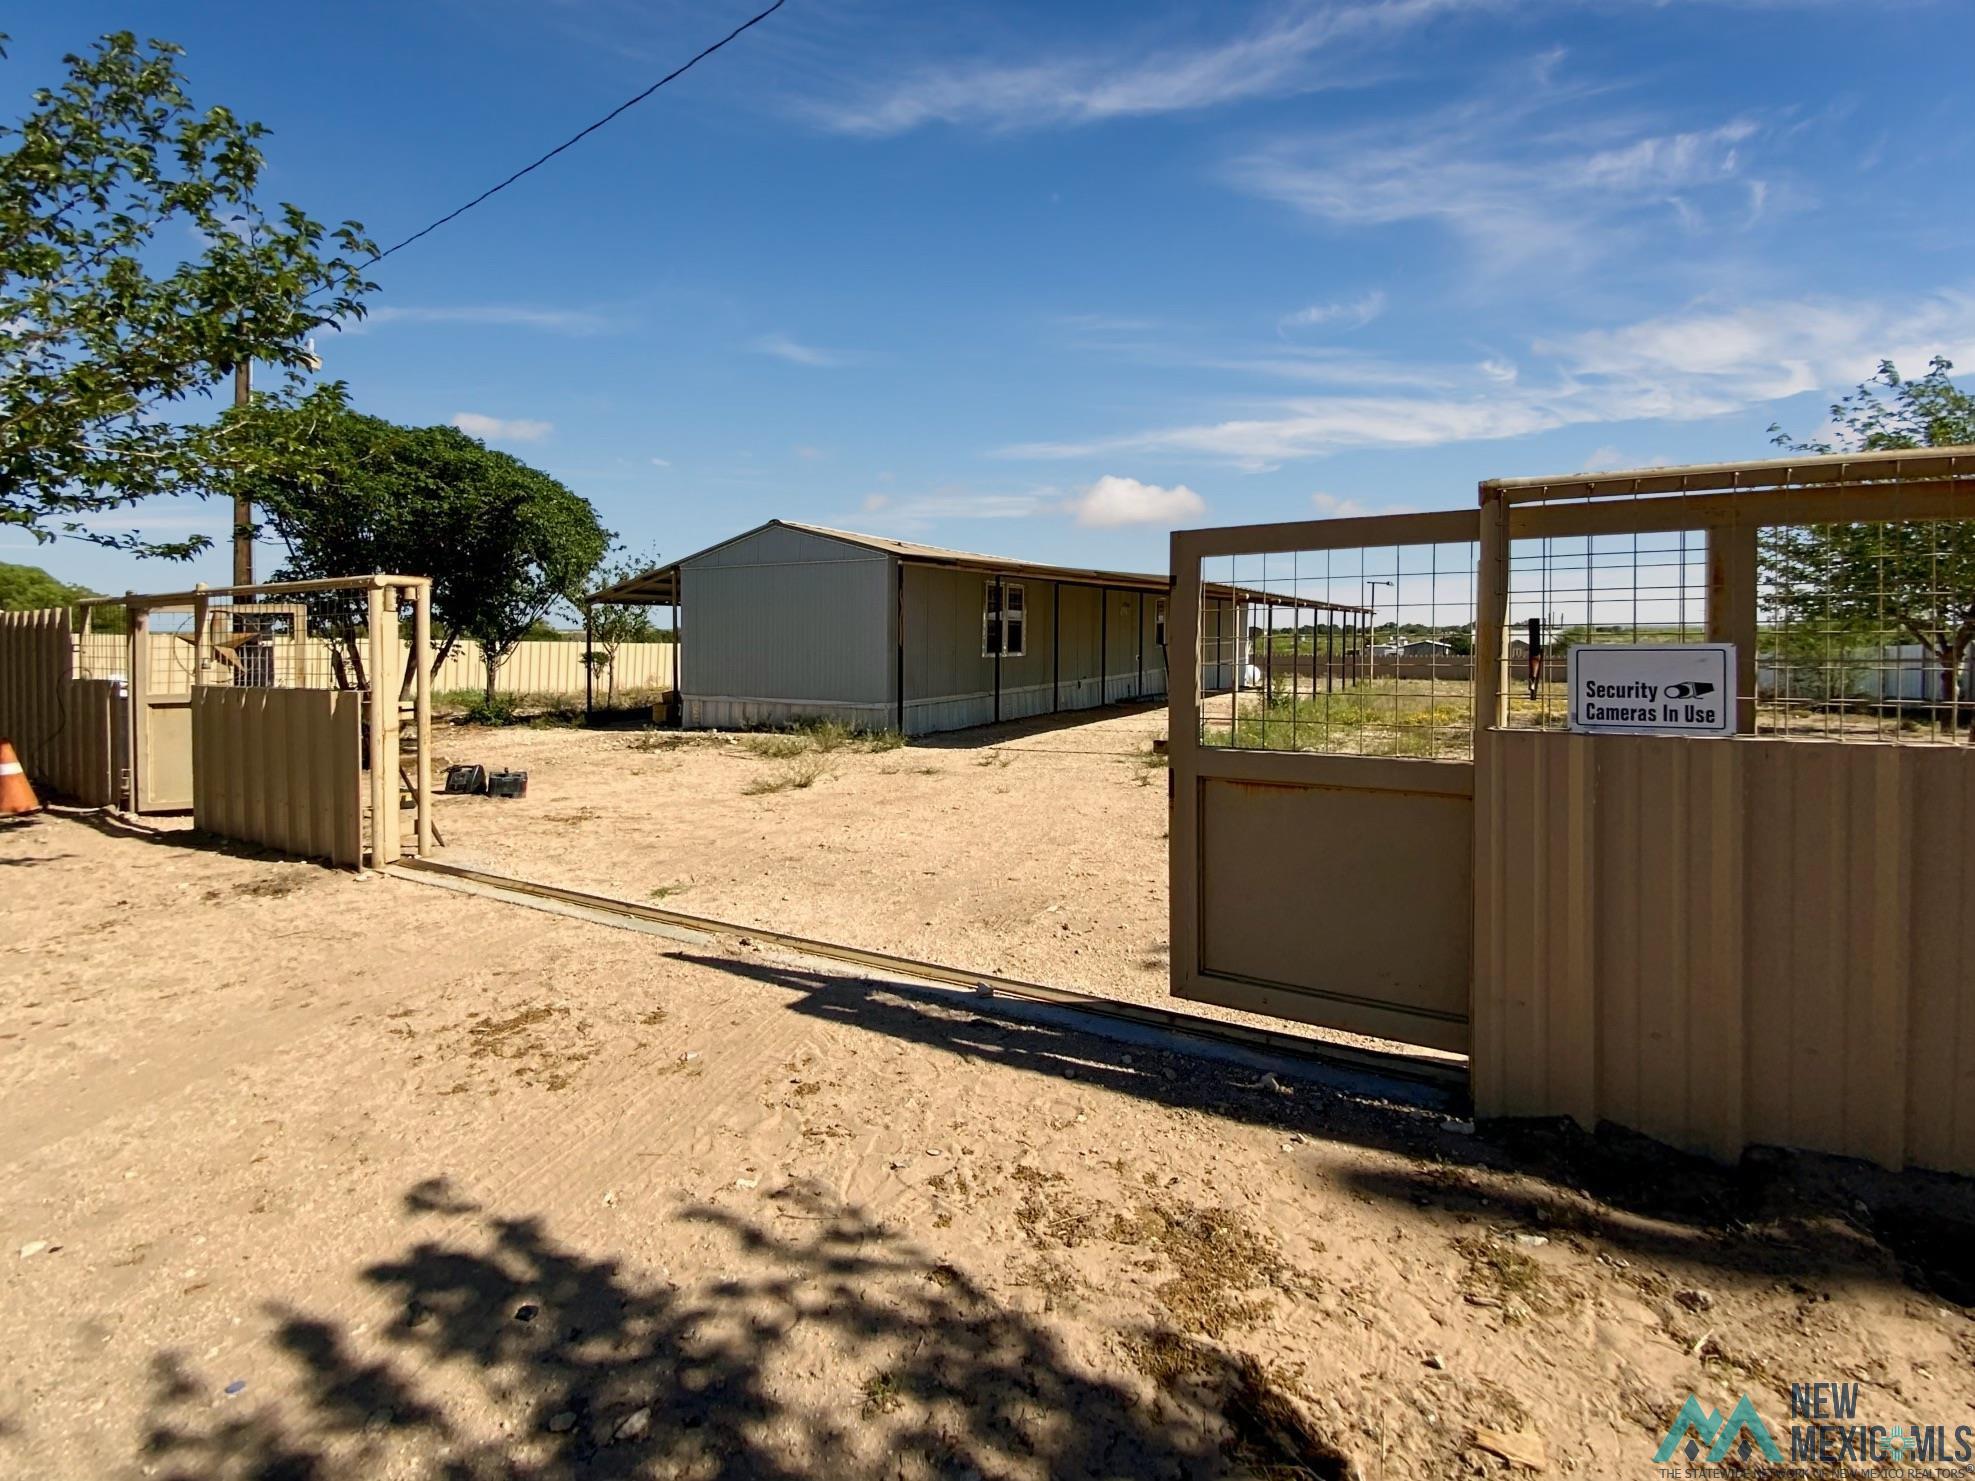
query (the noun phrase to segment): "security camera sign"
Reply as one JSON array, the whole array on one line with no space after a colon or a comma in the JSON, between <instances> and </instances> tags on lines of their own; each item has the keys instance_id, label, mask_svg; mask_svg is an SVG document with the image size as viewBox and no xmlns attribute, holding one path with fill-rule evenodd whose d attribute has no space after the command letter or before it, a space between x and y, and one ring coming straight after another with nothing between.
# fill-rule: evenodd
<instances>
[{"instance_id":1,"label":"security camera sign","mask_svg":"<svg viewBox=\"0 0 1975 1481\"><path fill-rule=\"evenodd\" d=\"M1569 728L1581 732L1711 736L1732 735L1735 730L1735 647L1730 644L1620 645L1582 644L1568 650Z\"/></svg>"}]
</instances>

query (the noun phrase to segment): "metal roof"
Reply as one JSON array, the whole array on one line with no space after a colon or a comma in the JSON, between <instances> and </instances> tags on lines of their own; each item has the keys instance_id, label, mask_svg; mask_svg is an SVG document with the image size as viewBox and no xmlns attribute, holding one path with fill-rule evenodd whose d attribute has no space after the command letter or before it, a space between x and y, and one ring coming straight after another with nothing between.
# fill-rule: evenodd
<instances>
[{"instance_id":1,"label":"metal roof","mask_svg":"<svg viewBox=\"0 0 1975 1481\"><path fill-rule=\"evenodd\" d=\"M779 526L886 554L912 565L1049 580L1112 589L1166 593L1172 584L1169 575L1061 566L946 548L917 542L836 529L805 522L775 519L673 562L590 594L588 602L654 605L676 604L680 601L678 574L681 566L767 528ZM1220 597L1239 596L1258 603L1343 611L1360 611L1364 608L1217 584L1206 587L1209 594Z\"/></svg>"}]
</instances>

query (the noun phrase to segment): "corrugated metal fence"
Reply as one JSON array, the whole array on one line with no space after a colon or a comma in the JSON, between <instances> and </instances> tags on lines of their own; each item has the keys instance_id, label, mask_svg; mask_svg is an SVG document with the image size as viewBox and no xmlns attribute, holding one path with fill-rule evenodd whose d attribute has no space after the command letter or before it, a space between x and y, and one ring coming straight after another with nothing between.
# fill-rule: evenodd
<instances>
[{"instance_id":1,"label":"corrugated metal fence","mask_svg":"<svg viewBox=\"0 0 1975 1481\"><path fill-rule=\"evenodd\" d=\"M360 729L364 695L357 691L200 686L192 697L192 723L194 820L201 830L356 869L363 861Z\"/></svg>"},{"instance_id":2,"label":"corrugated metal fence","mask_svg":"<svg viewBox=\"0 0 1975 1481\"><path fill-rule=\"evenodd\" d=\"M30 779L88 806L106 806L118 801L118 736L123 714L117 683L71 678L72 651L69 613L63 608L23 612L0 612L0 736L11 740Z\"/></svg>"},{"instance_id":3,"label":"corrugated metal fence","mask_svg":"<svg viewBox=\"0 0 1975 1481\"><path fill-rule=\"evenodd\" d=\"M586 690L581 642L526 641L516 646L497 677L497 692L575 698ZM621 644L614 658L615 692L620 697L630 691L673 688L675 644L667 642ZM330 688L336 681L332 644L325 639L270 639L282 651L272 667L283 688ZM123 635L94 633L78 638L78 672L95 678L123 674L128 665L128 641ZM485 681L484 663L478 643L459 641L433 676L434 691L483 690ZM161 657L151 678L155 693L184 693L191 687L191 644L155 645ZM600 669L595 686L601 704L611 680ZM398 643L397 665L401 673L407 646Z\"/></svg>"},{"instance_id":4,"label":"corrugated metal fence","mask_svg":"<svg viewBox=\"0 0 1975 1481\"><path fill-rule=\"evenodd\" d=\"M1975 766L1965 748L1754 740L1720 741L1496 732L1479 800L1489 852L1478 871L1474 1073L1477 1110L1486 1115L1570 1113L1586 1125L1609 1119L1694 1150L1732 1159L1748 1144L1777 1144L1868 1158L1883 1165L1975 1172L1975 868L1967 849L1975 824Z\"/></svg>"}]
</instances>

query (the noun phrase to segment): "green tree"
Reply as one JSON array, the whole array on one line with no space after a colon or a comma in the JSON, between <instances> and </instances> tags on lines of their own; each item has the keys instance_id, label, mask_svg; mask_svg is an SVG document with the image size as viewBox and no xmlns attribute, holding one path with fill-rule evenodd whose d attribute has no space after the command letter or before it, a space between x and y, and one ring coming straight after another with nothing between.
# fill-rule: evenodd
<instances>
[{"instance_id":1,"label":"green tree","mask_svg":"<svg viewBox=\"0 0 1975 1481\"><path fill-rule=\"evenodd\" d=\"M1920 646L1939 672L1942 723L1952 731L1960 726L1962 677L1975 636L1975 520L1861 523L1781 528L1765 533L1760 551L1771 606L1789 622L1849 629L1864 640L1891 627ZM1891 361L1882 361L1876 375L1829 408L1837 436L1827 441L1799 441L1772 425L1772 441L1796 452L1884 451L1975 443L1975 398L1954 383L1950 361L1936 356L1923 378L1904 379Z\"/></svg>"},{"instance_id":2,"label":"green tree","mask_svg":"<svg viewBox=\"0 0 1975 1481\"><path fill-rule=\"evenodd\" d=\"M288 555L276 579L305 579L375 572L430 576L434 618L445 638L432 662L435 669L462 636L479 642L486 660L486 693L492 698L501 665L536 623L569 600L606 551L610 539L589 503L550 476L452 427L407 428L348 409L341 385L330 385L290 407L260 403L226 413L221 424L230 444L229 491L250 495ZM360 616L348 598L329 597L313 604L346 639ZM350 641L350 660L360 674L362 665Z\"/></svg>"},{"instance_id":3,"label":"green tree","mask_svg":"<svg viewBox=\"0 0 1975 1481\"><path fill-rule=\"evenodd\" d=\"M65 583L38 567L0 562L0 610L14 611L35 610L68 605L96 593L84 587Z\"/></svg>"},{"instance_id":4,"label":"green tree","mask_svg":"<svg viewBox=\"0 0 1975 1481\"><path fill-rule=\"evenodd\" d=\"M100 594L87 587L63 582L40 567L0 562L0 611L35 610L69 605ZM96 607L91 620L92 630L103 633L122 633L125 629L125 609L119 605Z\"/></svg>"},{"instance_id":5,"label":"green tree","mask_svg":"<svg viewBox=\"0 0 1975 1481\"><path fill-rule=\"evenodd\" d=\"M589 609L588 622L591 643L583 659L592 672L602 670L606 679L605 707L614 704L615 682L615 658L623 643L653 641L656 634L649 607L641 604L598 604ZM614 558L601 562L585 581L586 590L602 590L653 569L659 563L656 553L632 559L619 550Z\"/></svg>"},{"instance_id":6,"label":"green tree","mask_svg":"<svg viewBox=\"0 0 1975 1481\"><path fill-rule=\"evenodd\" d=\"M291 204L268 209L257 200L265 129L222 108L195 111L177 66L181 48L121 32L105 36L89 56L68 55L66 82L34 93L32 111L15 126L0 126L0 413L0 526L19 526L44 543L63 534L148 555L185 558L212 543L204 535L168 543L104 531L90 521L159 493L205 491L217 448L212 427L176 420L180 403L210 391L237 364L259 361L285 372L282 391L293 392L312 359L308 338L315 328L362 314L363 266L375 250L354 221L329 231Z\"/></svg>"}]
</instances>

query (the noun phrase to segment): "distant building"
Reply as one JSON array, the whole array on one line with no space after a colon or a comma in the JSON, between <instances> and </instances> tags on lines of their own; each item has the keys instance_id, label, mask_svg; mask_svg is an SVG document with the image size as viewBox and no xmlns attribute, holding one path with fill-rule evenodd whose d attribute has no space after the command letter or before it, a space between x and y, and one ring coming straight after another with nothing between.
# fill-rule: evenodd
<instances>
[{"instance_id":1,"label":"distant building","mask_svg":"<svg viewBox=\"0 0 1975 1481\"><path fill-rule=\"evenodd\" d=\"M687 728L738 728L828 717L862 729L894 728L917 734L1165 695L1166 576L1057 567L776 520L594 595L590 599L678 606L680 719Z\"/></svg>"}]
</instances>

